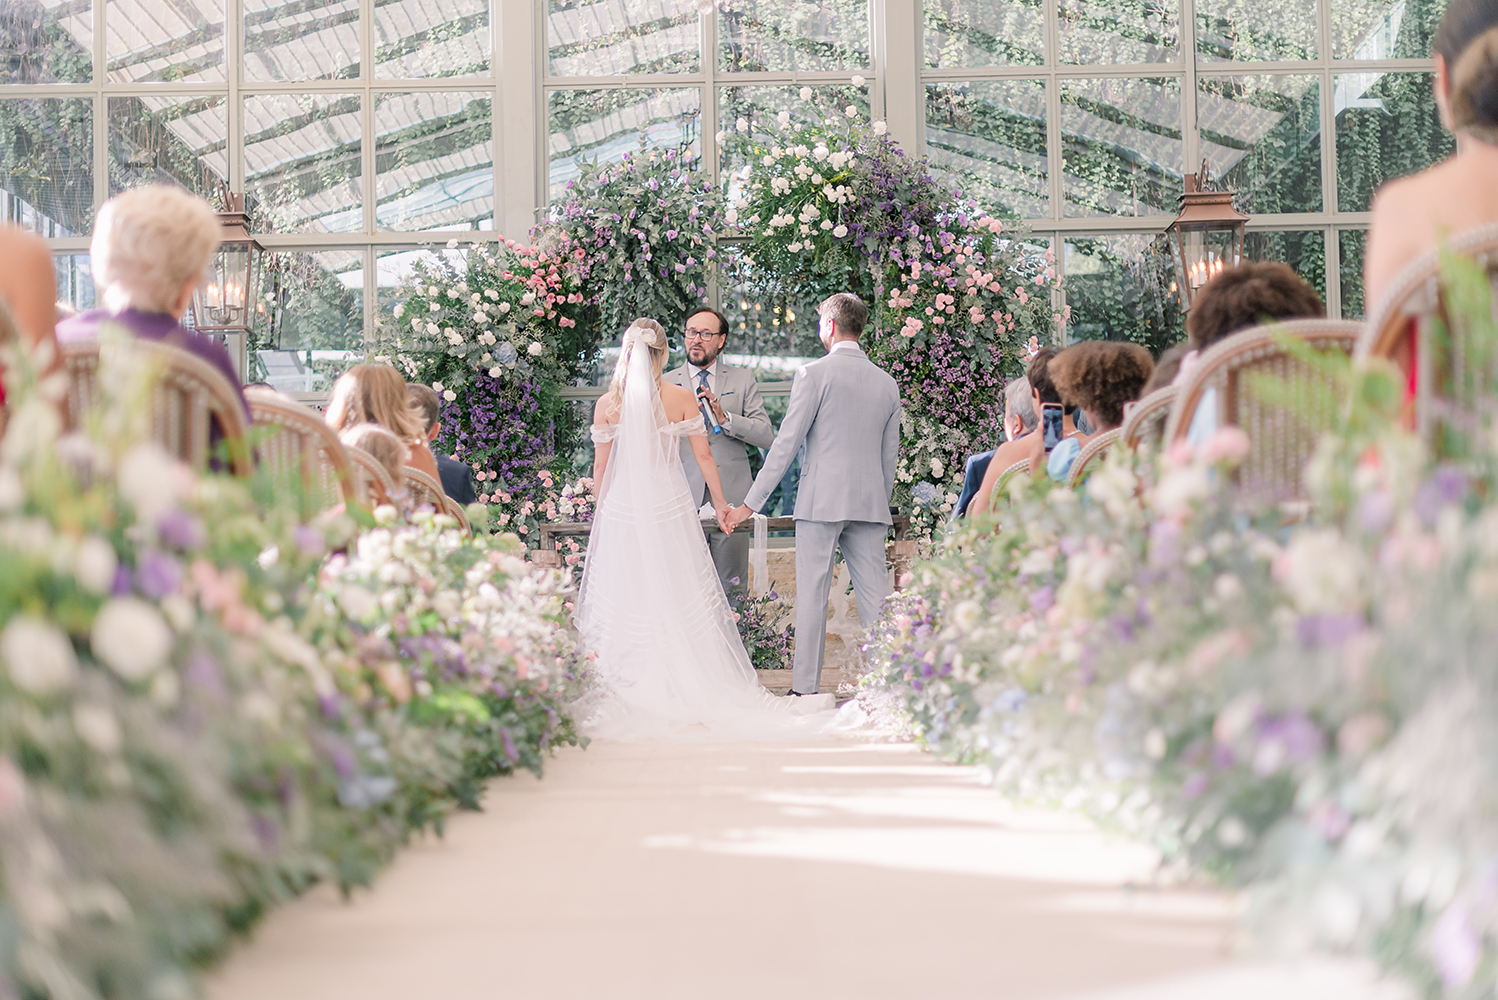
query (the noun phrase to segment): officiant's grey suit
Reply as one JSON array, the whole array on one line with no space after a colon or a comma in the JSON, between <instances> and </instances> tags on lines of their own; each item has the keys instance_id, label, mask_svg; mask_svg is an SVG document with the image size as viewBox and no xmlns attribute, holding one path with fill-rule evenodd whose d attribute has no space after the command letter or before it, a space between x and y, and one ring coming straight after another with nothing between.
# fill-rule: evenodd
<instances>
[{"instance_id":1,"label":"officiant's grey suit","mask_svg":"<svg viewBox=\"0 0 1498 1000\"><path fill-rule=\"evenodd\" d=\"M805 695L818 692L824 653L828 597L836 551L840 546L855 589L861 624L867 629L877 618L881 603L890 591L885 546L899 447L901 394L893 378L868 359L854 341L842 341L825 356L804 366L795 376L787 413L764 465L743 502L752 510L760 512L804 442L805 448L795 505L797 602L793 690Z\"/></svg>"},{"instance_id":2,"label":"officiant's grey suit","mask_svg":"<svg viewBox=\"0 0 1498 1000\"><path fill-rule=\"evenodd\" d=\"M770 447L776 435L767 413L753 371L724 364L720 357L711 368L711 387L728 419L721 434L708 433L708 439L726 499L731 506L741 504L752 483L748 450ZM714 531L709 540L712 557L725 592L735 585L745 589L748 585L748 560L751 532L736 532L729 537ZM711 499L687 438L683 438L681 455L690 493L699 507ZM695 393L700 370L689 364L667 373L664 379Z\"/></svg>"}]
</instances>

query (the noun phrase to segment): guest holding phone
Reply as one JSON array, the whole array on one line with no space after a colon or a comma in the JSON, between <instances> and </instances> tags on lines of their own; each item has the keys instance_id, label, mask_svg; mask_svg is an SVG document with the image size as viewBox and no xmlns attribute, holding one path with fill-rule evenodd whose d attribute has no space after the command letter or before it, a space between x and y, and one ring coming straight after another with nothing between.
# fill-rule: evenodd
<instances>
[{"instance_id":1,"label":"guest holding phone","mask_svg":"<svg viewBox=\"0 0 1498 1000\"><path fill-rule=\"evenodd\" d=\"M1030 388L1032 408L1037 419L1037 432L1013 439L997 449L989 464L981 485L967 508L968 516L974 516L990 508L993 489L1005 469L1030 458L1033 444L1044 436L1039 431L1044 408L1047 403L1061 405L1061 398L1047 370L1047 365L1056 354L1051 348L1043 348L1033 356L1027 369L1026 380ZM1070 417L1063 409L1062 434L1076 431Z\"/></svg>"},{"instance_id":2,"label":"guest holding phone","mask_svg":"<svg viewBox=\"0 0 1498 1000\"><path fill-rule=\"evenodd\" d=\"M1030 472L1036 476L1043 467L1052 480L1063 482L1083 445L1098 435L1122 426L1125 404L1138 399L1154 368L1154 362L1147 350L1138 344L1110 341L1085 341L1067 348L1049 361L1047 371L1062 401L1080 409L1092 430L1088 433L1066 428L1064 411L1054 421L1060 430L1053 442L1049 435L1042 435L1031 445ZM1043 413L1042 426L1047 424Z\"/></svg>"}]
</instances>

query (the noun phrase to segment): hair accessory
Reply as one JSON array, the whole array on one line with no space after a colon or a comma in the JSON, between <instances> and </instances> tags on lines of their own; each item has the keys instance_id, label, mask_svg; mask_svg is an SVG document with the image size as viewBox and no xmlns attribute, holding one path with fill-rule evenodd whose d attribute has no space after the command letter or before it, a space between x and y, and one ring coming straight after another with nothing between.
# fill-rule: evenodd
<instances>
[{"instance_id":1,"label":"hair accessory","mask_svg":"<svg viewBox=\"0 0 1498 1000\"><path fill-rule=\"evenodd\" d=\"M661 341L660 333L645 327L633 326L626 332L625 343L643 342L652 347L659 346Z\"/></svg>"}]
</instances>

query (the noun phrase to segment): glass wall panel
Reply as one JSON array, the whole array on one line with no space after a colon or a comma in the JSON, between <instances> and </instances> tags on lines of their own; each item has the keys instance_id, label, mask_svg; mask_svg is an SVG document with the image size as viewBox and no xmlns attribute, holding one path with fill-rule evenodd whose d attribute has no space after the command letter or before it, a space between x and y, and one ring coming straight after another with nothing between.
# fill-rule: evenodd
<instances>
[{"instance_id":1,"label":"glass wall panel","mask_svg":"<svg viewBox=\"0 0 1498 1000\"><path fill-rule=\"evenodd\" d=\"M224 8L222 0L106 0L106 78L111 82L220 82L226 79L224 60Z\"/></svg>"},{"instance_id":2,"label":"glass wall panel","mask_svg":"<svg viewBox=\"0 0 1498 1000\"><path fill-rule=\"evenodd\" d=\"M794 124L806 124L824 120L830 116L843 116L848 106L854 107L862 120L867 121L870 113L869 97L863 88L856 88L849 85L823 85L806 88L787 86L746 86L721 88L719 100L719 114L722 129L734 129L741 118L751 130L760 122L771 123L781 111L788 112ZM729 182L731 172L744 164L724 149L720 154L720 177L725 184ZM800 96L803 89L810 90L810 97L804 99Z\"/></svg>"},{"instance_id":3,"label":"glass wall panel","mask_svg":"<svg viewBox=\"0 0 1498 1000\"><path fill-rule=\"evenodd\" d=\"M672 147L689 146L701 156L701 91L695 88L643 88L637 89L559 90L549 93L549 180L552 199L561 196L567 182L578 176L580 161L611 162L638 148L642 134L653 145Z\"/></svg>"},{"instance_id":4,"label":"glass wall panel","mask_svg":"<svg viewBox=\"0 0 1498 1000\"><path fill-rule=\"evenodd\" d=\"M1035 0L924 0L924 44L926 65L930 67L977 67L1015 65L1042 65L1045 61L1045 28L1043 4Z\"/></svg>"},{"instance_id":5,"label":"glass wall panel","mask_svg":"<svg viewBox=\"0 0 1498 1000\"><path fill-rule=\"evenodd\" d=\"M1209 61L1283 61L1316 59L1318 55L1318 9L1316 0L1280 0L1267 4L1250 0L1196 0L1196 42L1199 58Z\"/></svg>"},{"instance_id":6,"label":"glass wall panel","mask_svg":"<svg viewBox=\"0 0 1498 1000\"><path fill-rule=\"evenodd\" d=\"M1222 178L1225 187L1238 192L1237 206L1248 215L1322 211L1322 192L1319 78L1307 75L1199 77L1197 101L1197 120L1200 136L1200 153L1208 162L1214 176Z\"/></svg>"},{"instance_id":7,"label":"glass wall panel","mask_svg":"<svg viewBox=\"0 0 1498 1000\"><path fill-rule=\"evenodd\" d=\"M1432 89L1432 75L1423 73L1360 73L1334 76L1335 135L1337 151L1338 209L1345 212L1368 211L1374 191L1385 181L1419 171L1454 152L1454 140L1441 124Z\"/></svg>"},{"instance_id":8,"label":"glass wall panel","mask_svg":"<svg viewBox=\"0 0 1498 1000\"><path fill-rule=\"evenodd\" d=\"M1156 353L1185 337L1178 300L1168 291L1173 275L1168 247L1160 233L1116 233L1099 235L1068 237L1064 245L1065 290L1066 302L1070 309L1068 338L1126 340L1141 343Z\"/></svg>"},{"instance_id":9,"label":"glass wall panel","mask_svg":"<svg viewBox=\"0 0 1498 1000\"><path fill-rule=\"evenodd\" d=\"M190 98L172 97L110 98L108 106L109 142L109 194L150 183L175 183L204 196L214 193L218 181L228 179L227 122L227 99L223 97Z\"/></svg>"},{"instance_id":10,"label":"glass wall panel","mask_svg":"<svg viewBox=\"0 0 1498 1000\"><path fill-rule=\"evenodd\" d=\"M93 10L89 0L63 5L43 0L4 0L0 5L0 84L84 83L92 80Z\"/></svg>"},{"instance_id":11,"label":"glass wall panel","mask_svg":"<svg viewBox=\"0 0 1498 1000\"><path fill-rule=\"evenodd\" d=\"M1364 319L1366 308L1363 293L1363 268L1367 237L1367 230L1342 230L1338 232L1341 313L1343 318L1354 319Z\"/></svg>"},{"instance_id":12,"label":"glass wall panel","mask_svg":"<svg viewBox=\"0 0 1498 1000\"><path fill-rule=\"evenodd\" d=\"M1184 149L1181 116L1181 86L1178 78L1104 78L1061 81L1061 98L1065 215L1071 217L1098 215L1143 216L1175 213L1182 185Z\"/></svg>"},{"instance_id":13,"label":"glass wall panel","mask_svg":"<svg viewBox=\"0 0 1498 1000\"><path fill-rule=\"evenodd\" d=\"M1058 0L1058 18L1059 62L1083 65L1110 65L1175 62L1180 60L1178 4L1153 0Z\"/></svg>"},{"instance_id":14,"label":"glass wall panel","mask_svg":"<svg viewBox=\"0 0 1498 1000\"><path fill-rule=\"evenodd\" d=\"M1044 80L1001 80L966 83L939 83L926 86L926 136L932 172L942 182L960 190L994 213L1018 217L1044 217L1050 215Z\"/></svg>"},{"instance_id":15,"label":"glass wall panel","mask_svg":"<svg viewBox=\"0 0 1498 1000\"><path fill-rule=\"evenodd\" d=\"M256 95L245 99L243 116L246 193L257 204L257 220L272 232L358 232L364 230L361 156L360 97L352 94Z\"/></svg>"},{"instance_id":16,"label":"glass wall panel","mask_svg":"<svg viewBox=\"0 0 1498 1000\"><path fill-rule=\"evenodd\" d=\"M494 170L490 91L475 93L436 93L380 94L375 96L377 229L411 231L445 228L492 229L494 208Z\"/></svg>"},{"instance_id":17,"label":"glass wall panel","mask_svg":"<svg viewBox=\"0 0 1498 1000\"><path fill-rule=\"evenodd\" d=\"M738 0L722 5L718 16L720 70L727 72L767 72L860 70L871 65L870 26L868 0L798 0L789 4L784 0Z\"/></svg>"},{"instance_id":18,"label":"glass wall panel","mask_svg":"<svg viewBox=\"0 0 1498 1000\"><path fill-rule=\"evenodd\" d=\"M671 72L698 72L701 66L698 0L548 0L547 15L548 76L555 77L578 77Z\"/></svg>"},{"instance_id":19,"label":"glass wall panel","mask_svg":"<svg viewBox=\"0 0 1498 1000\"><path fill-rule=\"evenodd\" d=\"M458 276L466 275L466 254L462 248L423 248L379 249L376 254L376 310L374 340L379 352L388 353L409 348L409 328L395 319L394 308L404 297L403 285L412 278L417 262L426 263L429 274L446 272Z\"/></svg>"},{"instance_id":20,"label":"glass wall panel","mask_svg":"<svg viewBox=\"0 0 1498 1000\"><path fill-rule=\"evenodd\" d=\"M731 284L722 291L721 311L729 318L730 335L726 351L731 354L744 355L759 359L773 359L778 356L810 358L821 356L825 351L818 338L817 307L822 296L799 293L792 289L776 295L753 293L738 285ZM789 366L776 375L765 375L772 378L791 378L795 366ZM777 367L772 360L766 360L765 365L773 370ZM679 341L679 334L673 333L673 338Z\"/></svg>"},{"instance_id":21,"label":"glass wall panel","mask_svg":"<svg viewBox=\"0 0 1498 1000\"><path fill-rule=\"evenodd\" d=\"M243 0L244 18L244 61L242 79L249 81L289 81L353 78L360 76L360 0L333 0L327 3L308 4L298 0Z\"/></svg>"},{"instance_id":22,"label":"glass wall panel","mask_svg":"<svg viewBox=\"0 0 1498 1000\"><path fill-rule=\"evenodd\" d=\"M53 256L56 275L56 300L60 303L66 303L79 312L92 308L96 305L91 258L88 254L67 254Z\"/></svg>"},{"instance_id":23,"label":"glass wall panel","mask_svg":"<svg viewBox=\"0 0 1498 1000\"><path fill-rule=\"evenodd\" d=\"M12 222L46 237L89 236L94 215L93 124L93 100L86 98L0 99L0 204L0 220Z\"/></svg>"},{"instance_id":24,"label":"glass wall panel","mask_svg":"<svg viewBox=\"0 0 1498 1000\"><path fill-rule=\"evenodd\" d=\"M267 329L267 341L254 345L251 364L258 376L282 391L314 392L330 390L338 375L364 358L366 345L363 333L363 250L295 251L278 250L265 273L265 298L275 310L276 321Z\"/></svg>"},{"instance_id":25,"label":"glass wall panel","mask_svg":"<svg viewBox=\"0 0 1498 1000\"><path fill-rule=\"evenodd\" d=\"M489 75L492 34L488 0L398 0L375 6L373 19L375 76L381 79L399 78L408 79Z\"/></svg>"},{"instance_id":26,"label":"glass wall panel","mask_svg":"<svg viewBox=\"0 0 1498 1000\"><path fill-rule=\"evenodd\" d=\"M1250 231L1245 235L1244 252L1246 260L1261 261L1279 261L1287 264L1316 289L1324 301L1326 297L1326 245L1325 232L1321 230L1301 231Z\"/></svg>"},{"instance_id":27,"label":"glass wall panel","mask_svg":"<svg viewBox=\"0 0 1498 1000\"><path fill-rule=\"evenodd\" d=\"M1446 8L1446 2L1418 6L1419 16L1406 18L1406 0L1331 0L1331 15L1334 59L1377 60L1396 58L1428 58L1431 52L1430 39L1435 25Z\"/></svg>"}]
</instances>

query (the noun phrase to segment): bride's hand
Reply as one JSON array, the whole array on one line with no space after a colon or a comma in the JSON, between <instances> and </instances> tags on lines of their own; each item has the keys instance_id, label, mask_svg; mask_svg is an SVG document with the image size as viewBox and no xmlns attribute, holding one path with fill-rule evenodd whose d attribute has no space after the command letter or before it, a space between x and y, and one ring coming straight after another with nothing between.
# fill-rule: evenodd
<instances>
[{"instance_id":1,"label":"bride's hand","mask_svg":"<svg viewBox=\"0 0 1498 1000\"><path fill-rule=\"evenodd\" d=\"M732 535L734 528L734 523L732 517L732 508L726 504L716 504L716 510L717 520L722 531L727 535Z\"/></svg>"}]
</instances>

